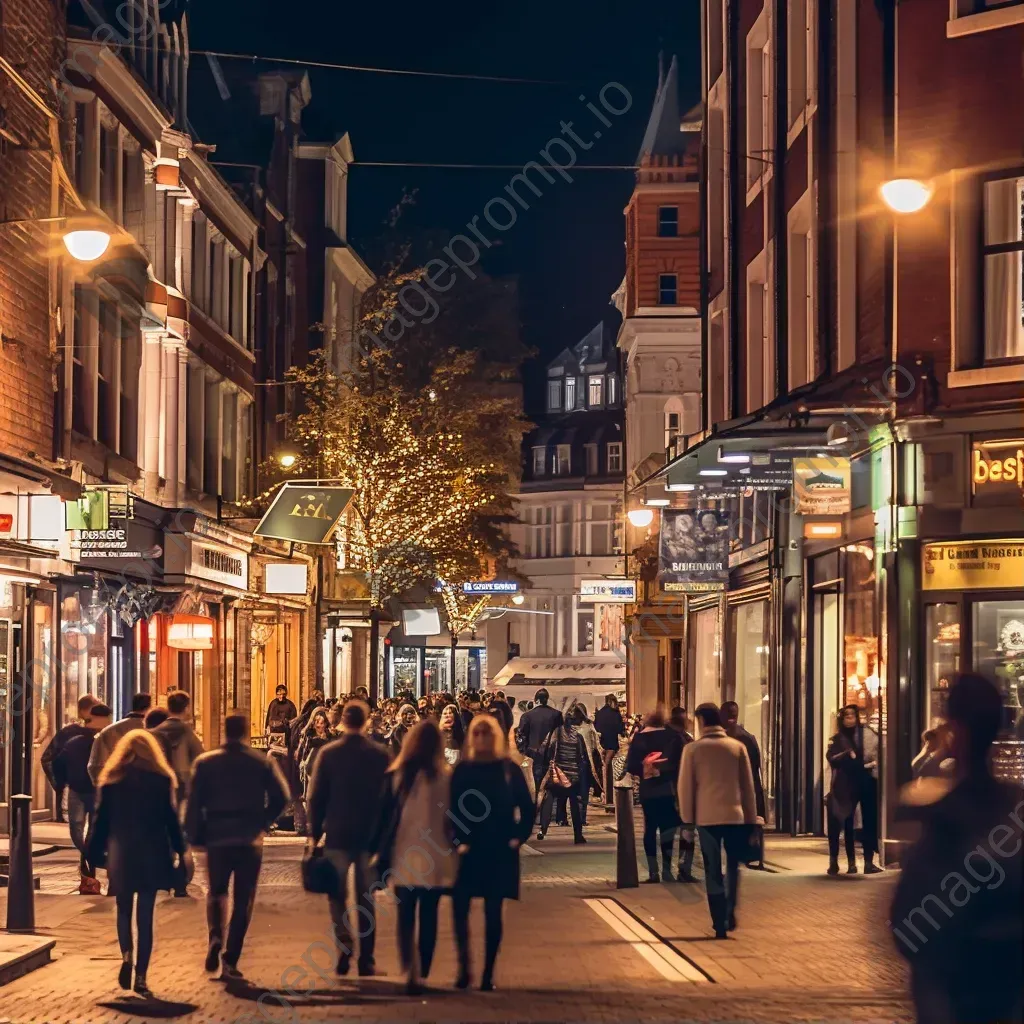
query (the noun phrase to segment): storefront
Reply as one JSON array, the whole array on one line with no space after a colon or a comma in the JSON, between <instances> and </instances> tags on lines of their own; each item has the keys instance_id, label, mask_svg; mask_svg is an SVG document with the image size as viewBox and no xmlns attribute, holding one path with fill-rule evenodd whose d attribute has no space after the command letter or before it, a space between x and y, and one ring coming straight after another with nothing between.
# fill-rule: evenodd
<instances>
[{"instance_id":1,"label":"storefront","mask_svg":"<svg viewBox=\"0 0 1024 1024\"><path fill-rule=\"evenodd\" d=\"M78 489L67 480L31 477L0 469L0 827L6 827L8 802L11 792L31 792L33 817L48 818L54 813L53 794L40 768L40 756L54 735L68 721L63 717L57 636L57 591L51 579L67 569L68 546L66 542L62 498L51 490L62 488Z\"/></svg>"},{"instance_id":2,"label":"storefront","mask_svg":"<svg viewBox=\"0 0 1024 1024\"><path fill-rule=\"evenodd\" d=\"M1002 694L1004 713L998 756L1003 774L1024 782L1024 591L1024 537L1011 538L963 539L924 543L921 548L922 604L925 681L922 710L925 727L933 728L945 720L948 688L957 672L975 671L993 680Z\"/></svg>"},{"instance_id":3,"label":"storefront","mask_svg":"<svg viewBox=\"0 0 1024 1024\"><path fill-rule=\"evenodd\" d=\"M413 642L420 639L430 640L434 638L401 637L401 643L394 639L394 630L386 645L386 673L385 696L394 696L402 692L411 692L417 697L436 692L455 693L462 690L481 690L487 679L487 658L486 643L474 642L456 647L454 678L452 674L452 651L450 646L428 645L417 646Z\"/></svg>"}]
</instances>

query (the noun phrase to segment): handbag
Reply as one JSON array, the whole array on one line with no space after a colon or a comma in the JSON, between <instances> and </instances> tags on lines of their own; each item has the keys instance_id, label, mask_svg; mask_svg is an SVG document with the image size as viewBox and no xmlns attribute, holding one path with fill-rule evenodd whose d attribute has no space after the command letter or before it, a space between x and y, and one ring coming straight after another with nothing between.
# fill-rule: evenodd
<instances>
[{"instance_id":1,"label":"handbag","mask_svg":"<svg viewBox=\"0 0 1024 1024\"><path fill-rule=\"evenodd\" d=\"M335 893L338 887L338 878L333 864L324 854L323 847L316 847L310 852L304 855L301 864L301 872L303 888L307 892L315 894L329 895Z\"/></svg>"},{"instance_id":2,"label":"handbag","mask_svg":"<svg viewBox=\"0 0 1024 1024\"><path fill-rule=\"evenodd\" d=\"M572 783L563 769L553 761L548 769L548 783L550 787L562 789L572 789Z\"/></svg>"}]
</instances>

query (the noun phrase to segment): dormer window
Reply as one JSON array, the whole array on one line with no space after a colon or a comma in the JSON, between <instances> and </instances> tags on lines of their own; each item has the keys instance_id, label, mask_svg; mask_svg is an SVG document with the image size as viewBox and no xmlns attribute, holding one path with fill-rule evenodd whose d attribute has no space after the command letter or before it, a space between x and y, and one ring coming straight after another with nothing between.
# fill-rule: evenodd
<instances>
[{"instance_id":1,"label":"dormer window","mask_svg":"<svg viewBox=\"0 0 1024 1024\"><path fill-rule=\"evenodd\" d=\"M551 412L559 411L562 407L562 382L559 380L549 380L548 385L548 411Z\"/></svg>"},{"instance_id":2,"label":"dormer window","mask_svg":"<svg viewBox=\"0 0 1024 1024\"><path fill-rule=\"evenodd\" d=\"M618 380L617 376L613 374L609 374L607 378L607 404L610 406L617 404L619 399L618 392Z\"/></svg>"},{"instance_id":3,"label":"dormer window","mask_svg":"<svg viewBox=\"0 0 1024 1024\"><path fill-rule=\"evenodd\" d=\"M588 387L588 401L589 407L594 408L603 406L604 402L604 376L596 375L589 376Z\"/></svg>"},{"instance_id":4,"label":"dormer window","mask_svg":"<svg viewBox=\"0 0 1024 1024\"><path fill-rule=\"evenodd\" d=\"M534 477L544 476L546 471L546 448L542 446L532 448L532 472Z\"/></svg>"},{"instance_id":5,"label":"dormer window","mask_svg":"<svg viewBox=\"0 0 1024 1024\"><path fill-rule=\"evenodd\" d=\"M576 405L576 378L572 376L565 378L565 409L567 412L575 409Z\"/></svg>"}]
</instances>

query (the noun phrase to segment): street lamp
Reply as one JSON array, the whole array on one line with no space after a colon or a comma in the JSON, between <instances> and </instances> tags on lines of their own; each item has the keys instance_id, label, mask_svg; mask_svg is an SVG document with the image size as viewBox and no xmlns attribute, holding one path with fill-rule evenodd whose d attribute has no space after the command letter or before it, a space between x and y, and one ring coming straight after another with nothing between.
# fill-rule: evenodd
<instances>
[{"instance_id":1,"label":"street lamp","mask_svg":"<svg viewBox=\"0 0 1024 1024\"><path fill-rule=\"evenodd\" d=\"M282 468L289 469L293 467L297 460L297 456L292 453L284 453L278 456L278 461Z\"/></svg>"},{"instance_id":2,"label":"street lamp","mask_svg":"<svg viewBox=\"0 0 1024 1024\"><path fill-rule=\"evenodd\" d=\"M68 218L64 216L14 219L0 221L0 226L35 225L63 223L68 225L61 236L64 246L71 257L79 262L93 262L103 256L109 247L112 237L110 232L96 225L95 219Z\"/></svg>"},{"instance_id":3,"label":"street lamp","mask_svg":"<svg viewBox=\"0 0 1024 1024\"><path fill-rule=\"evenodd\" d=\"M654 517L654 513L652 509L648 508L638 508L629 510L627 517L631 525L637 528L644 528L650 526Z\"/></svg>"},{"instance_id":4,"label":"street lamp","mask_svg":"<svg viewBox=\"0 0 1024 1024\"><path fill-rule=\"evenodd\" d=\"M69 254L76 260L82 262L92 262L102 257L109 247L111 237L108 232L102 230L81 229L67 231L63 236L63 242Z\"/></svg>"},{"instance_id":5,"label":"street lamp","mask_svg":"<svg viewBox=\"0 0 1024 1024\"><path fill-rule=\"evenodd\" d=\"M883 200L890 209L897 213L904 214L909 214L918 212L925 207L933 195L933 189L931 185L916 179L908 178L900 178L887 181L879 188Z\"/></svg>"},{"instance_id":6,"label":"street lamp","mask_svg":"<svg viewBox=\"0 0 1024 1024\"><path fill-rule=\"evenodd\" d=\"M524 595L520 594L516 594L511 598L513 605L519 606L523 604L525 600Z\"/></svg>"}]
</instances>

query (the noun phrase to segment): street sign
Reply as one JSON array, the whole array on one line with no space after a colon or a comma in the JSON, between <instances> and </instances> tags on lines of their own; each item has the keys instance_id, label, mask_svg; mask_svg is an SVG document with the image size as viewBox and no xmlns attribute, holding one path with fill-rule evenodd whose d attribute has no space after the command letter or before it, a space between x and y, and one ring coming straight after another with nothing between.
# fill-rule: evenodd
<instances>
[{"instance_id":1,"label":"street sign","mask_svg":"<svg viewBox=\"0 0 1024 1024\"><path fill-rule=\"evenodd\" d=\"M629 604L636 603L636 581L629 579L605 579L603 580L582 580L580 586L579 603L584 604Z\"/></svg>"},{"instance_id":2,"label":"street sign","mask_svg":"<svg viewBox=\"0 0 1024 1024\"><path fill-rule=\"evenodd\" d=\"M322 544L326 543L354 493L351 488L336 486L323 486L315 483L289 482L283 485L254 532L258 536L309 544Z\"/></svg>"},{"instance_id":3,"label":"street sign","mask_svg":"<svg viewBox=\"0 0 1024 1024\"><path fill-rule=\"evenodd\" d=\"M493 580L491 581L471 581L463 582L462 589L464 594L495 594L516 593L520 589L516 581Z\"/></svg>"}]
</instances>

